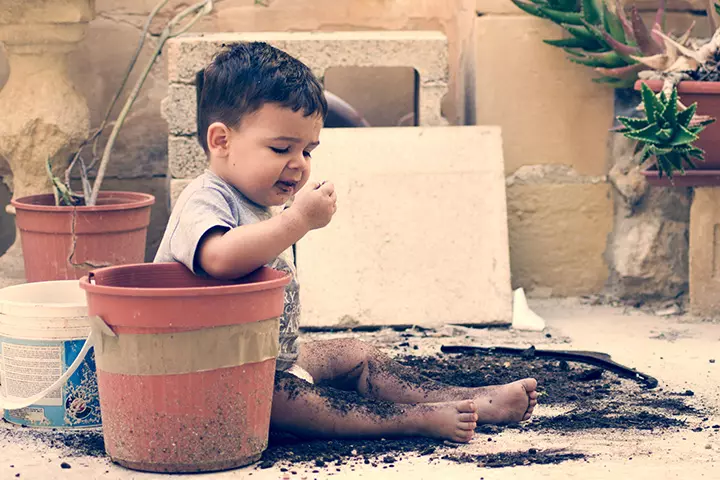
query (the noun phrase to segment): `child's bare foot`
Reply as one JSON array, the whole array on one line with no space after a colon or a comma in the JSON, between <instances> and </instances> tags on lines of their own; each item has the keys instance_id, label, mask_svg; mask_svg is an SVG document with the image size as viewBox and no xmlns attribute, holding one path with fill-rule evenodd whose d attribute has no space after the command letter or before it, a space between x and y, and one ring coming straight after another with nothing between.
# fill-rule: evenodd
<instances>
[{"instance_id":1,"label":"child's bare foot","mask_svg":"<svg viewBox=\"0 0 720 480\"><path fill-rule=\"evenodd\" d=\"M474 401L477 407L478 424L503 424L524 421L530 419L537 402L537 381L533 378L528 378L507 384L481 388L479 395L475 396Z\"/></svg>"},{"instance_id":2,"label":"child's bare foot","mask_svg":"<svg viewBox=\"0 0 720 480\"><path fill-rule=\"evenodd\" d=\"M478 416L476 412L477 406L473 400L462 400L464 401L424 404L416 410L419 433L426 436L445 439L463 443L469 442L473 438Z\"/></svg>"}]
</instances>

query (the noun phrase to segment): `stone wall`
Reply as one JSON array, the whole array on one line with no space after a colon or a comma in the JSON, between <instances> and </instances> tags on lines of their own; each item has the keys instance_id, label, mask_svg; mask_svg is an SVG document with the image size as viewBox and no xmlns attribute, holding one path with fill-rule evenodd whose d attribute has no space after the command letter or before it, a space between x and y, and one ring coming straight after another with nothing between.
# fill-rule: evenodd
<instances>
[{"instance_id":1,"label":"stone wall","mask_svg":"<svg viewBox=\"0 0 720 480\"><path fill-rule=\"evenodd\" d=\"M269 0L257 3L253 0L224 0L216 3L214 12L195 26L191 31L222 32L294 31L409 30L439 30L449 37L450 93L445 98L443 115L452 123L465 123L465 109L464 83L469 75L463 70L472 66L472 58L461 53L463 45L470 44L474 0L435 1L431 0ZM163 55L152 71L115 146L115 157L108 172L114 188L152 191L158 196L149 233L148 258L152 255L158 244L170 211L169 203L163 201L168 195L167 125L160 112L160 103L167 93L166 61ZM70 57L70 77L80 92L85 95L90 111L90 125L98 125L119 84L127 64L137 44L146 17L158 0L96 0L95 17L90 21L85 37ZM396 120L397 116L387 119L378 114L388 96L407 97L407 91L413 87L406 72L396 72L397 81L384 81L383 89L394 86L398 93L375 96L364 93L357 97L371 117L384 124ZM152 25L149 42L139 60L140 65L147 60L149 49L160 30L160 26L187 4L181 0L171 0ZM334 72L334 81L341 84L352 78L353 72Z\"/></svg>"},{"instance_id":2,"label":"stone wall","mask_svg":"<svg viewBox=\"0 0 720 480\"><path fill-rule=\"evenodd\" d=\"M504 149L507 183L510 247L513 287L523 287L532 295L577 295L607 292L621 297L676 296L687 288L687 224L690 199L688 191L648 190L643 177L636 175L642 191L636 205L629 207L625 198L618 191L617 171L627 173L632 154L621 135L608 133L616 114L613 89L591 82L595 75L590 68L570 63L564 51L542 43L543 39L563 38L563 30L552 23L526 14L508 0L477 0L478 16L475 23L476 120L478 124L499 125L503 128ZM695 20L694 35L707 36L710 30L706 19L688 10L698 2L671 2L666 20L667 29L676 33L685 31ZM640 3L641 15L647 24L652 24L656 2ZM613 181L607 175L616 164Z\"/></svg>"}]
</instances>

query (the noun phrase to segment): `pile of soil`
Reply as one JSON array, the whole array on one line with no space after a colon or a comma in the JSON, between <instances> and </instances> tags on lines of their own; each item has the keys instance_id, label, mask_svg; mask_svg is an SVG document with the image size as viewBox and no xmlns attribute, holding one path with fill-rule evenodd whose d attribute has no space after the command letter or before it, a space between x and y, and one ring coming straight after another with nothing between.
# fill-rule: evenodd
<instances>
[{"instance_id":1,"label":"pile of soil","mask_svg":"<svg viewBox=\"0 0 720 480\"><path fill-rule=\"evenodd\" d=\"M539 402L543 405L564 407L569 410L566 414L535 419L527 424L502 426L486 425L478 426L477 433L488 436L488 440L504 430L573 432L582 430L615 428L645 430L687 428L687 417L701 417L704 413L685 401L693 392L670 393L659 388L650 390L639 384L608 371L574 362L501 355L439 354L432 356L401 355L395 358L400 363L434 380L457 386L474 387L508 383L524 377L535 377L538 381ZM453 452L457 445L431 439L419 438L353 441L303 441L292 436L272 432L270 444L257 468L284 467L289 471L302 467L305 472L318 470L340 471L365 463L380 468L393 468L395 463L409 457L428 456L429 460L442 459L488 467L557 463L586 458L583 453L531 449L526 452L507 452L491 455L474 455ZM368 404L354 393L338 391L335 401L359 400L369 409ZM389 408L380 403L377 414Z\"/></svg>"},{"instance_id":2,"label":"pile of soil","mask_svg":"<svg viewBox=\"0 0 720 480\"><path fill-rule=\"evenodd\" d=\"M573 432L581 430L614 428L647 430L688 428L686 421L689 417L701 417L704 413L686 402L693 392L670 393L658 389L648 390L636 382L622 378L611 372L573 362L545 359L495 355L444 354L439 353L434 356L401 355L395 360L429 378L452 385L474 387L506 383L532 376L538 380L539 402L547 406L562 406L568 413L549 417L537 417L525 425L498 426L486 425L478 427L477 433L490 439L504 430ZM547 464L586 458L582 453L534 449L488 455L474 455L456 452L457 444L424 438L405 438L401 439L308 441L286 434L271 432L269 446L256 468L282 467L283 471L326 472L333 473L362 464L387 469L407 457L427 457L428 461L447 460L463 463L473 463L483 467L499 467L534 464ZM38 430L27 428L1 428L0 436L34 440L70 451L68 455L84 455L100 457L105 455L102 434L99 430L76 432ZM348 401L361 403L362 407L382 415L396 415L393 404L371 402L354 393L337 390L327 401L340 407Z\"/></svg>"}]
</instances>

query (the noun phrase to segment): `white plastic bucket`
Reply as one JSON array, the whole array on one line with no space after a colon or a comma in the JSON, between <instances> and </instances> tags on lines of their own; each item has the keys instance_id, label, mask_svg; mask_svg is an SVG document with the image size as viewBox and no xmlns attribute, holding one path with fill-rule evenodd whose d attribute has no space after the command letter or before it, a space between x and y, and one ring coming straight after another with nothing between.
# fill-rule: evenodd
<instances>
[{"instance_id":1,"label":"white plastic bucket","mask_svg":"<svg viewBox=\"0 0 720 480\"><path fill-rule=\"evenodd\" d=\"M0 407L6 420L20 425L50 427L96 427L101 423L94 353L88 340L91 330L87 314L86 293L80 288L77 279L24 284L0 289Z\"/></svg>"}]
</instances>

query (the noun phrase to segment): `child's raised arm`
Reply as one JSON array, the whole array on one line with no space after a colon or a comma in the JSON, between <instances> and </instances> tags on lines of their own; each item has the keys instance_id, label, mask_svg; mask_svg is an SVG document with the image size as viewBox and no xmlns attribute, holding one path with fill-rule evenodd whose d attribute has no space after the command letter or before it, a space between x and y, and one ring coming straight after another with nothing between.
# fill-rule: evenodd
<instances>
[{"instance_id":1,"label":"child's raised arm","mask_svg":"<svg viewBox=\"0 0 720 480\"><path fill-rule=\"evenodd\" d=\"M248 225L243 225L227 231L211 231L202 239L198 249L197 258L203 270L211 276L220 279L234 279L245 275L270 262L284 251L302 238L309 231L327 226L336 210L336 196L333 184L328 181L318 188L317 184L310 184L298 193L291 207L268 220Z\"/></svg>"}]
</instances>

